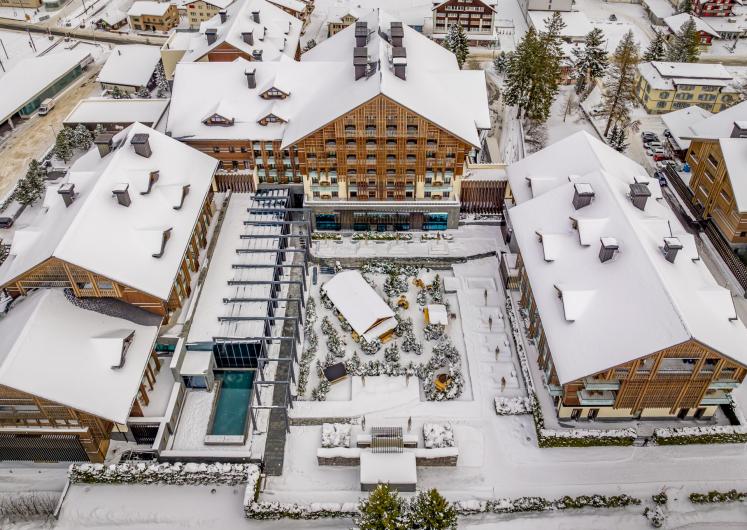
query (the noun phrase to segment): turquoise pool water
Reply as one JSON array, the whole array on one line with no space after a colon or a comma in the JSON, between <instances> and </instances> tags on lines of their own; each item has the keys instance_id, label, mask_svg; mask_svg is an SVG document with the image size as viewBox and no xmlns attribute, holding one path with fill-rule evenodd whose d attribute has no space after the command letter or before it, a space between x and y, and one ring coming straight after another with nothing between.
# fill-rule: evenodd
<instances>
[{"instance_id":1,"label":"turquoise pool water","mask_svg":"<svg viewBox=\"0 0 747 530\"><path fill-rule=\"evenodd\" d=\"M215 411L213 423L210 435L244 435L245 427L254 373L253 371L241 371L239 372L226 372L218 375L222 382Z\"/></svg>"}]
</instances>

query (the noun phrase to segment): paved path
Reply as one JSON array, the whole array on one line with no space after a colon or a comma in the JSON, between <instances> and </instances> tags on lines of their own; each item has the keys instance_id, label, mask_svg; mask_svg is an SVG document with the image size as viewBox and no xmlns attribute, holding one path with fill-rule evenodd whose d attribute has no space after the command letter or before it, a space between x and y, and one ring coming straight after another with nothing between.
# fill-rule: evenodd
<instances>
[{"instance_id":1,"label":"paved path","mask_svg":"<svg viewBox=\"0 0 747 530\"><path fill-rule=\"evenodd\" d=\"M7 19L0 19L0 28L5 29L23 31L30 31L36 33L49 34L69 37L118 44L136 43L160 45L166 41L167 36L144 36L136 34L123 34L93 29L88 29L61 27L43 22L37 23Z\"/></svg>"}]
</instances>

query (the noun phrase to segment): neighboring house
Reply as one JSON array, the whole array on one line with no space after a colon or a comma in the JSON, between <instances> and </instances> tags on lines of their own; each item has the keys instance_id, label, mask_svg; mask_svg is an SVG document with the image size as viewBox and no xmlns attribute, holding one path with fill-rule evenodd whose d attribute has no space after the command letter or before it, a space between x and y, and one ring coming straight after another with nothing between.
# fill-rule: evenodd
<instances>
[{"instance_id":1,"label":"neighboring house","mask_svg":"<svg viewBox=\"0 0 747 530\"><path fill-rule=\"evenodd\" d=\"M558 142L508 167L509 186L516 205L508 209L512 242L518 254L511 268L517 272L521 305L527 316L527 327L542 380L561 420L698 419L710 419L721 405L731 405L730 392L741 384L747 373L747 330L738 317L730 291L718 284L699 255L694 236L685 229L663 198L658 181L649 177L644 168L582 131Z\"/></svg>"},{"instance_id":2,"label":"neighboring house","mask_svg":"<svg viewBox=\"0 0 747 530\"><path fill-rule=\"evenodd\" d=\"M334 6L329 9L327 20L327 36L331 37L347 27L353 24L362 16L369 11L353 6Z\"/></svg>"},{"instance_id":3,"label":"neighboring house","mask_svg":"<svg viewBox=\"0 0 747 530\"><path fill-rule=\"evenodd\" d=\"M690 146L690 142L689 138L692 133L690 127L695 124L711 116L712 113L697 106L693 105L688 107L662 115L662 120L666 126L670 133L668 140L672 149L679 158L683 160Z\"/></svg>"},{"instance_id":4,"label":"neighboring house","mask_svg":"<svg viewBox=\"0 0 747 530\"><path fill-rule=\"evenodd\" d=\"M710 112L717 112L737 102L740 98L733 86L735 80L722 64L654 62L639 63L635 90L636 96L648 113L656 114L669 112L695 105Z\"/></svg>"},{"instance_id":5,"label":"neighboring house","mask_svg":"<svg viewBox=\"0 0 747 530\"><path fill-rule=\"evenodd\" d=\"M63 121L64 126L74 128L81 124L92 131L100 124L106 132L117 132L137 122L154 129L165 116L169 103L168 99L117 99L101 97L93 97L80 100L73 109Z\"/></svg>"},{"instance_id":6,"label":"neighboring house","mask_svg":"<svg viewBox=\"0 0 747 530\"><path fill-rule=\"evenodd\" d=\"M265 0L247 0L240 2L235 2L224 12L201 24L198 32L174 32L160 50L166 78L172 81L177 62L230 62L240 58L250 61L273 62L284 56L298 60L300 56L300 36L303 23L298 19Z\"/></svg>"},{"instance_id":7,"label":"neighboring house","mask_svg":"<svg viewBox=\"0 0 747 530\"><path fill-rule=\"evenodd\" d=\"M702 17L727 17L731 15L735 0L694 0L692 3L692 11L694 15Z\"/></svg>"},{"instance_id":8,"label":"neighboring house","mask_svg":"<svg viewBox=\"0 0 747 530\"><path fill-rule=\"evenodd\" d=\"M561 12L571 12L574 4L574 0L519 0L519 6L525 18L528 22L528 13L531 11L543 11L550 12L554 11ZM548 16L552 13L546 13Z\"/></svg>"},{"instance_id":9,"label":"neighboring house","mask_svg":"<svg viewBox=\"0 0 747 530\"><path fill-rule=\"evenodd\" d=\"M179 25L179 14L175 4L168 2L159 2L148 0L137 0L132 5L127 13L130 28L135 31L157 31L166 32Z\"/></svg>"},{"instance_id":10,"label":"neighboring house","mask_svg":"<svg viewBox=\"0 0 747 530\"><path fill-rule=\"evenodd\" d=\"M668 38L670 42L679 34L683 25L691 19L695 22L696 29L700 38L700 44L703 46L710 46L714 38L720 38L719 33L705 21L699 18L686 13L681 13L665 18L664 22L669 31Z\"/></svg>"},{"instance_id":11,"label":"neighboring house","mask_svg":"<svg viewBox=\"0 0 747 530\"><path fill-rule=\"evenodd\" d=\"M121 28L126 25L128 20L126 13L117 9L108 9L96 18L94 22L95 27L107 31L113 31Z\"/></svg>"},{"instance_id":12,"label":"neighboring house","mask_svg":"<svg viewBox=\"0 0 747 530\"><path fill-rule=\"evenodd\" d=\"M115 298L166 318L180 308L192 289L192 275L199 269L199 255L207 240L207 228L213 213L211 188L217 161L141 124L135 124L116 135L101 135L94 140L98 149L92 149L75 162L64 181L47 189L42 208L29 224L16 231L7 258L0 267L0 287L13 297L22 296L37 288L50 287L70 289L77 298Z\"/></svg>"},{"instance_id":13,"label":"neighboring house","mask_svg":"<svg viewBox=\"0 0 747 530\"><path fill-rule=\"evenodd\" d=\"M506 164L489 163L477 164L468 162L462 179L460 193L461 211L466 213L489 214L497 214L502 212L507 186Z\"/></svg>"},{"instance_id":14,"label":"neighboring house","mask_svg":"<svg viewBox=\"0 0 747 530\"><path fill-rule=\"evenodd\" d=\"M747 32L747 17L743 14L726 17L712 17L708 19L708 25L718 33L720 39L725 40L735 40L743 38Z\"/></svg>"},{"instance_id":15,"label":"neighboring house","mask_svg":"<svg viewBox=\"0 0 747 530\"><path fill-rule=\"evenodd\" d=\"M142 88L153 88L155 84L155 70L161 58L159 47L140 44L117 45L112 51L98 75L97 80L104 90L112 90L116 87L126 92L135 92Z\"/></svg>"},{"instance_id":16,"label":"neighboring house","mask_svg":"<svg viewBox=\"0 0 747 530\"><path fill-rule=\"evenodd\" d=\"M479 0L447 0L439 3L434 3L433 14L433 29L432 38L437 41L442 41L446 36L450 28L455 25L460 24L467 34L468 42L471 46L491 46L496 42L495 27L495 19L496 11L494 2Z\"/></svg>"},{"instance_id":17,"label":"neighboring house","mask_svg":"<svg viewBox=\"0 0 747 530\"><path fill-rule=\"evenodd\" d=\"M568 43L583 43L586 35L595 28L594 27L584 12L576 11L571 12L560 12L564 25L560 35L563 40ZM542 32L546 30L546 22L551 18L552 14L545 11L530 11L528 14L529 24L535 28L537 32Z\"/></svg>"},{"instance_id":18,"label":"neighboring house","mask_svg":"<svg viewBox=\"0 0 747 530\"><path fill-rule=\"evenodd\" d=\"M157 316L109 299L100 300L95 307L73 297L61 288L38 288L12 304L0 324L0 460L81 461L103 462L113 433L127 429L128 418L142 417L147 409L161 363L154 351L160 320Z\"/></svg>"},{"instance_id":19,"label":"neighboring house","mask_svg":"<svg viewBox=\"0 0 747 530\"><path fill-rule=\"evenodd\" d=\"M650 21L656 26L664 26L665 24L664 20L669 17L675 14L675 10L671 3L667 0L643 0L643 5Z\"/></svg>"},{"instance_id":20,"label":"neighboring house","mask_svg":"<svg viewBox=\"0 0 747 530\"><path fill-rule=\"evenodd\" d=\"M305 204L314 208L316 226L332 229L433 229L457 226L460 182L467 156L479 150L490 124L484 76L482 71L460 71L452 54L414 30L380 12L371 12L356 23L304 54L300 63L287 59L274 63L252 63L244 61L222 64L178 64L167 128L170 135L220 159L224 170L243 176L239 189L304 181ZM457 102L451 97L455 92L465 96Z\"/></svg>"},{"instance_id":21,"label":"neighboring house","mask_svg":"<svg viewBox=\"0 0 747 530\"><path fill-rule=\"evenodd\" d=\"M314 4L312 0L307 1L305 0L267 0L272 4L302 21L304 26L306 25L314 8Z\"/></svg>"},{"instance_id":22,"label":"neighboring house","mask_svg":"<svg viewBox=\"0 0 747 530\"><path fill-rule=\"evenodd\" d=\"M197 1L185 3L189 27L195 29L199 28L201 23L207 21L220 14L221 11L225 11L235 0L197 0Z\"/></svg>"},{"instance_id":23,"label":"neighboring house","mask_svg":"<svg viewBox=\"0 0 747 530\"><path fill-rule=\"evenodd\" d=\"M747 102L743 102L690 125L690 133L682 133L691 141L685 161L691 166L691 175L688 185L692 193L691 200L702 218L712 220L727 242L741 254L747 252L747 186L745 182L744 173L747 166Z\"/></svg>"},{"instance_id":24,"label":"neighboring house","mask_svg":"<svg viewBox=\"0 0 747 530\"><path fill-rule=\"evenodd\" d=\"M38 9L42 4L42 0L0 0L0 8L11 8L34 9Z\"/></svg>"}]
</instances>

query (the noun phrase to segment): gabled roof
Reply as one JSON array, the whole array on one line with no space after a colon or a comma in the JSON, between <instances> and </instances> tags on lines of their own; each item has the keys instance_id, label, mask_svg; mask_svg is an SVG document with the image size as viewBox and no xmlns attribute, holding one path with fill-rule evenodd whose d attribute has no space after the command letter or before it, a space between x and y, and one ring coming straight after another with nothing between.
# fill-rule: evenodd
<instances>
[{"instance_id":1,"label":"gabled roof","mask_svg":"<svg viewBox=\"0 0 747 530\"><path fill-rule=\"evenodd\" d=\"M657 181L648 177L644 169L584 132L579 132L508 167L509 181L518 204L509 210L509 217L530 283L560 383L564 384L693 339L747 367L747 330L737 316L729 291L720 287L698 256L693 236L684 229L663 198ZM592 203L577 210L572 205L576 183L584 183L594 190ZM571 219L593 221L595 242L583 245ZM647 187L651 194L642 212L629 199L630 186L637 183ZM533 196L525 178L530 175L542 175L553 179L556 184ZM672 264L663 254L664 239L676 237L683 247ZM602 262L599 257L602 238L612 238L618 249L610 261ZM537 238L537 232L553 234L553 261L546 261L543 246ZM606 220L596 226L593 220Z\"/></svg>"},{"instance_id":2,"label":"gabled roof","mask_svg":"<svg viewBox=\"0 0 747 530\"><path fill-rule=\"evenodd\" d=\"M719 143L726 167L728 176L735 198L737 209L740 212L747 212L747 138L720 138Z\"/></svg>"},{"instance_id":3,"label":"gabled roof","mask_svg":"<svg viewBox=\"0 0 747 530\"><path fill-rule=\"evenodd\" d=\"M51 257L57 258L164 300L168 297L206 196L210 188L217 163L215 159L137 122L114 137L115 151L101 159L97 149L93 148L76 161L62 184L49 186L41 210L25 225L19 226L15 233L8 257L0 267L0 285L5 285ZM135 134L147 134L152 153L148 159L134 152L131 142ZM71 184L77 196L67 208L58 192L60 187ZM127 186L131 202L130 206L121 206L113 195L115 188ZM162 257L154 257L160 250L163 233L169 229L169 238ZM158 179L148 194L142 194L147 190L150 174L158 170ZM189 190L182 203L184 188L188 184Z\"/></svg>"},{"instance_id":4,"label":"gabled roof","mask_svg":"<svg viewBox=\"0 0 747 530\"><path fill-rule=\"evenodd\" d=\"M449 3L459 1L457 0L446 0L439 2L436 0L433 4L433 9L434 11L439 8ZM491 2L482 0L474 0L495 12L498 12L495 8L495 2Z\"/></svg>"},{"instance_id":5,"label":"gabled roof","mask_svg":"<svg viewBox=\"0 0 747 530\"><path fill-rule=\"evenodd\" d=\"M147 85L153 74L161 56L159 47L139 44L117 45L112 51L98 75L97 81L101 83L139 87L143 87Z\"/></svg>"},{"instance_id":6,"label":"gabled roof","mask_svg":"<svg viewBox=\"0 0 747 530\"><path fill-rule=\"evenodd\" d=\"M719 37L719 33L714 29L704 20L687 13L681 13L664 18L664 22L672 33L678 34L685 23L691 18L695 23L696 30L700 32L705 33L717 38Z\"/></svg>"},{"instance_id":7,"label":"gabled roof","mask_svg":"<svg viewBox=\"0 0 747 530\"><path fill-rule=\"evenodd\" d=\"M131 6L127 13L128 16L141 16L145 15L156 16L163 16L172 4L169 2L161 2L149 0L137 0Z\"/></svg>"},{"instance_id":8,"label":"gabled roof","mask_svg":"<svg viewBox=\"0 0 747 530\"><path fill-rule=\"evenodd\" d=\"M700 122L712 116L712 113L697 106L693 105L688 107L662 115L662 119L672 135L672 138L681 150L686 150L690 145L689 137L692 133L691 126Z\"/></svg>"},{"instance_id":9,"label":"gabled roof","mask_svg":"<svg viewBox=\"0 0 747 530\"><path fill-rule=\"evenodd\" d=\"M60 289L41 289L14 303L7 315L0 319L0 384L122 424L126 421L142 380L143 374L158 333L157 317L152 325L139 324L123 318L111 316L74 306Z\"/></svg>"},{"instance_id":10,"label":"gabled roof","mask_svg":"<svg viewBox=\"0 0 747 530\"><path fill-rule=\"evenodd\" d=\"M735 122L747 121L747 101L745 101L722 110L718 113L713 115L690 126L691 134L684 136L690 139L709 139L713 140L721 138L727 138L731 135Z\"/></svg>"}]
</instances>

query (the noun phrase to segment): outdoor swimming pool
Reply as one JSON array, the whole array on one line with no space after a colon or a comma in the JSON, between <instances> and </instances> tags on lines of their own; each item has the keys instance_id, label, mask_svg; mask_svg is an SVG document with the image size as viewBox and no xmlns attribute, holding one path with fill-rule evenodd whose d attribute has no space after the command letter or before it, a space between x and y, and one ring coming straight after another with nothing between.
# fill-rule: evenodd
<instances>
[{"instance_id":1,"label":"outdoor swimming pool","mask_svg":"<svg viewBox=\"0 0 747 530\"><path fill-rule=\"evenodd\" d=\"M243 436L245 432L245 427L254 373L253 371L238 371L236 372L226 372L216 375L222 382L214 414L210 435Z\"/></svg>"}]
</instances>

